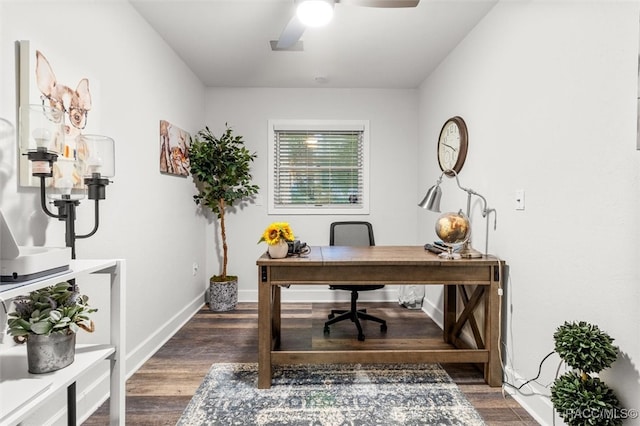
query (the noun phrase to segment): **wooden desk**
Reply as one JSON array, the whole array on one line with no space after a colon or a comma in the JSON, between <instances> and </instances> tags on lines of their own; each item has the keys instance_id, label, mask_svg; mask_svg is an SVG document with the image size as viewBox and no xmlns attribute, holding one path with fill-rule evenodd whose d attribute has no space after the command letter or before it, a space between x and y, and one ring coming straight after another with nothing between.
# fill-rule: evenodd
<instances>
[{"instance_id":1,"label":"wooden desk","mask_svg":"<svg viewBox=\"0 0 640 426\"><path fill-rule=\"evenodd\" d=\"M271 259L266 253L257 260L259 296L259 388L270 388L272 377L272 364L330 363L475 363L484 364L484 380L491 386L500 386L502 382L502 371L498 348L500 300L499 296L501 263L495 258L445 260L427 251L423 247L393 246L349 247L328 246L313 247L309 257L299 258ZM424 284L429 285L444 285L444 341L451 344L451 349L391 350L279 351L281 324L281 286L296 285L329 285L337 283L355 285L375 284L406 285ZM465 344L459 337L465 323L469 324L475 340L475 347ZM484 300L484 327L482 333L473 314L480 300ZM469 297L465 285L476 285L474 292ZM458 313L457 300L463 301L464 308Z\"/></svg>"}]
</instances>

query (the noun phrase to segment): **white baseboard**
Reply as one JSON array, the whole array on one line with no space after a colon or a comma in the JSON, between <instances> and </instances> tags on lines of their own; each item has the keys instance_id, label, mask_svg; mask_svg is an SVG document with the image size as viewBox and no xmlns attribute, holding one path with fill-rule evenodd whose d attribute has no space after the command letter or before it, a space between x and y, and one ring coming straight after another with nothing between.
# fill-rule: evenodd
<instances>
[{"instance_id":1,"label":"white baseboard","mask_svg":"<svg viewBox=\"0 0 640 426\"><path fill-rule=\"evenodd\" d=\"M556 416L549 396L544 392L548 392L546 388L538 386L533 382L523 386L521 391L507 385L503 385L504 391L512 397L541 425L546 426L550 425L561 426L565 424L562 419ZM518 386L528 380L523 378L508 366L504 366L505 377L513 381L512 385Z\"/></svg>"},{"instance_id":2,"label":"white baseboard","mask_svg":"<svg viewBox=\"0 0 640 426\"><path fill-rule=\"evenodd\" d=\"M319 303L346 302L350 302L350 293L346 291L331 290L326 286L303 286L299 285L281 289L281 301L284 303L310 303L314 302ZM372 291L360 292L357 300L365 302L387 302L398 301L398 286L387 285L382 289ZM258 302L258 291L257 290L239 290L238 297L240 302Z\"/></svg>"},{"instance_id":3,"label":"white baseboard","mask_svg":"<svg viewBox=\"0 0 640 426\"><path fill-rule=\"evenodd\" d=\"M422 310L442 329L444 328L443 317L444 319L444 314L442 310L439 306L433 304L431 300L429 300L425 297L423 301L423 306Z\"/></svg>"},{"instance_id":4,"label":"white baseboard","mask_svg":"<svg viewBox=\"0 0 640 426\"><path fill-rule=\"evenodd\" d=\"M126 367L127 380L132 375L186 323L200 310L204 303L204 292L203 292L161 326L156 331L127 354Z\"/></svg>"}]
</instances>

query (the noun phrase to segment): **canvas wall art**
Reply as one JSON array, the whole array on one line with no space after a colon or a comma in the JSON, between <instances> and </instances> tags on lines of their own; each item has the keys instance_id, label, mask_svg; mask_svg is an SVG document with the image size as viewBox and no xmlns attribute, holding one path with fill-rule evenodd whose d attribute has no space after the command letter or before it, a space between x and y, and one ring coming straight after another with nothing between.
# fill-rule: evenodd
<instances>
[{"instance_id":1,"label":"canvas wall art","mask_svg":"<svg viewBox=\"0 0 640 426\"><path fill-rule=\"evenodd\" d=\"M189 133L174 125L166 120L160 120L160 172L162 173L180 176L188 176L190 167L189 155L190 137Z\"/></svg>"},{"instance_id":2,"label":"canvas wall art","mask_svg":"<svg viewBox=\"0 0 640 426\"><path fill-rule=\"evenodd\" d=\"M60 175L56 170L69 163L73 169L73 188L84 188L83 176L86 170L86 161L89 152L80 136L88 134L99 134L99 118L97 111L99 88L96 78L92 76L78 63L83 55L57 47L48 46L44 44L24 40L17 42L19 108L30 105L42 108L43 112L47 106L63 112L63 134L54 148L59 153L49 185L55 186L56 177ZM39 186L39 180L31 176L31 165L26 156L20 155L19 182L21 186ZM29 133L17 126L19 140L30 137Z\"/></svg>"}]
</instances>

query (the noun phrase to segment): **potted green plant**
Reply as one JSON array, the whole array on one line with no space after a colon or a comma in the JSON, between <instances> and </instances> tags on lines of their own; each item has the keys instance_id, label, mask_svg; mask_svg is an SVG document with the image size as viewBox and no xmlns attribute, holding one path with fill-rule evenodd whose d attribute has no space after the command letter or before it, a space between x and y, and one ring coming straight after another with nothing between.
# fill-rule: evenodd
<instances>
[{"instance_id":1,"label":"potted green plant","mask_svg":"<svg viewBox=\"0 0 640 426\"><path fill-rule=\"evenodd\" d=\"M76 334L81 328L89 332L94 332L94 324L88 315L98 310L88 306L88 296L80 295L69 282L61 282L56 285L33 291L28 295L17 297L14 302L15 310L8 315L8 333L14 337L14 341L27 344L28 369L30 373L45 373L61 369L71 364L75 357L75 341Z\"/></svg>"},{"instance_id":2,"label":"potted green plant","mask_svg":"<svg viewBox=\"0 0 640 426\"><path fill-rule=\"evenodd\" d=\"M551 388L551 400L555 409L567 424L571 426L592 425L622 425L621 407L618 400L613 391L598 377L591 376L592 373L598 373L604 369L610 367L617 358L618 348L612 344L614 339L594 325L581 321L579 322L566 322L554 332L555 350L563 361L573 369L558 377L554 382Z\"/></svg>"},{"instance_id":3,"label":"potted green plant","mask_svg":"<svg viewBox=\"0 0 640 426\"><path fill-rule=\"evenodd\" d=\"M209 302L210 309L216 311L234 310L237 302L237 276L227 274L228 250L225 222L225 213L236 203L255 195L260 187L251 183L250 163L258 156L245 147L242 136L235 135L230 127L225 123L226 129L220 137L216 137L208 127L199 131L192 140L189 150L190 162L190 169L199 194L193 196L196 204L206 206L216 215L219 222L223 257L221 265L221 274L210 277Z\"/></svg>"}]
</instances>

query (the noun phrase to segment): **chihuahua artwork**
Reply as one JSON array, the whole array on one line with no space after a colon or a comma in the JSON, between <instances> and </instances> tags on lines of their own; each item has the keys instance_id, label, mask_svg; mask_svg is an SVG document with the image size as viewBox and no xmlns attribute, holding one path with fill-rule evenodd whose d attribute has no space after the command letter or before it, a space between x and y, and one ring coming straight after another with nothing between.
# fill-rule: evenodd
<instances>
[{"instance_id":1,"label":"chihuahua artwork","mask_svg":"<svg viewBox=\"0 0 640 426\"><path fill-rule=\"evenodd\" d=\"M35 75L37 86L41 94L42 104L58 110L64 113L64 137L60 139L62 146L53 147L60 153L54 168L53 185L62 173L61 167L73 167L71 174L74 188L83 186L83 177L86 167L86 160L88 156L87 148L81 136L83 130L86 126L89 112L92 106L88 78L82 78L74 89L58 81L50 63L42 52L37 50L35 55L36 59Z\"/></svg>"}]
</instances>

